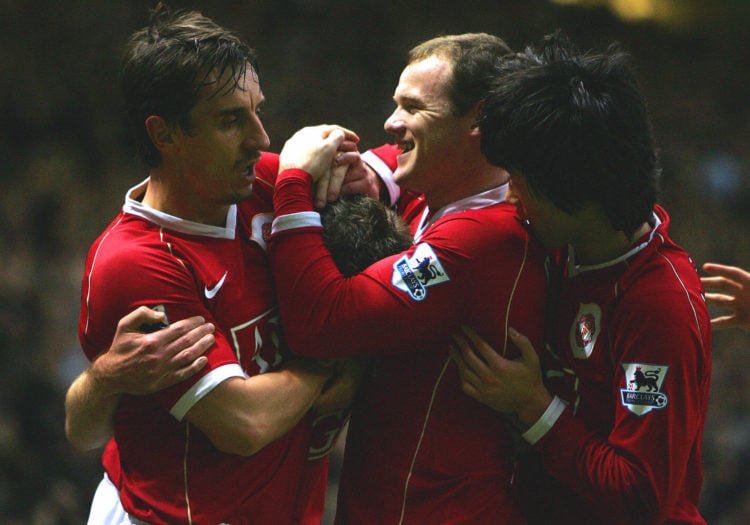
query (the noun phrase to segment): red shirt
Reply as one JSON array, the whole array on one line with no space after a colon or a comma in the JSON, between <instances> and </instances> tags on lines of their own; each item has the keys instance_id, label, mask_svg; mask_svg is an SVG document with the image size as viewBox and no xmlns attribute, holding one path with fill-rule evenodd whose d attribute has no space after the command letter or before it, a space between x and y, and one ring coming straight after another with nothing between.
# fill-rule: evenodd
<instances>
[{"instance_id":1,"label":"red shirt","mask_svg":"<svg viewBox=\"0 0 750 525\"><path fill-rule=\"evenodd\" d=\"M525 465L522 488L534 523L600 523L604 524L657 523L706 523L697 510L702 481L701 444L708 400L711 365L711 338L710 321L703 295L703 289L692 259L668 237L669 217L658 205L654 211L659 223L635 251L609 263L587 268L564 267L556 302L551 302L553 345L547 364L549 388L569 405L535 445L544 469L555 478L543 477Z\"/></svg>"},{"instance_id":2,"label":"red shirt","mask_svg":"<svg viewBox=\"0 0 750 525\"><path fill-rule=\"evenodd\" d=\"M512 443L504 418L461 392L457 370L448 353L449 338L463 324L471 325L503 352L508 325L530 334L535 343L541 343L545 281L542 253L521 225L514 207L504 202L505 186L467 198L438 211L420 228L424 202L416 198L405 211L419 235L412 249L380 261L352 278L342 277L322 242L318 216L312 209L309 175L296 169L281 173L275 195L276 216L269 252L276 280L287 339L293 351L315 357L375 356L375 366L362 388L350 422L336 518L339 523L397 523L402 515L407 523L523 523L511 491Z\"/></svg>"},{"instance_id":3,"label":"red shirt","mask_svg":"<svg viewBox=\"0 0 750 525\"><path fill-rule=\"evenodd\" d=\"M128 514L152 524L192 523L293 523L295 505L302 506L313 494L322 499L325 484L307 482L311 493L301 493L300 482L306 465L311 436L311 420L305 419L289 433L249 458L220 452L198 429L183 420L184 414L209 391L227 378L255 375L278 367L284 360L278 313L264 239L270 229L272 185L278 165L276 156L265 155L256 168L257 178L251 199L231 208L224 228L189 222L155 211L136 200L145 184L131 190L122 211L91 247L84 274L79 332L82 345L90 360L110 345L119 318L141 305L164 307L170 323L199 314L216 325L216 344L207 352L208 366L193 378L149 397L123 396L117 409L114 439L104 451L103 463L111 479L119 489L121 502ZM325 479L324 462L314 470Z\"/></svg>"}]
</instances>

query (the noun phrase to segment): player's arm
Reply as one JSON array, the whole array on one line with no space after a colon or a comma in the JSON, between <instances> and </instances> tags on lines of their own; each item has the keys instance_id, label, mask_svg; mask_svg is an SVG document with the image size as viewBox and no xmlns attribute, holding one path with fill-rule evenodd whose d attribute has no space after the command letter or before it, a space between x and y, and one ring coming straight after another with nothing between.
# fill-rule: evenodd
<instances>
[{"instance_id":1,"label":"player's arm","mask_svg":"<svg viewBox=\"0 0 750 525\"><path fill-rule=\"evenodd\" d=\"M517 416L526 430L524 437L540 454L546 470L569 487L601 505L617 522L631 519L635 508L647 522L655 521L660 511L673 505L677 494L669 491L675 480L685 477L691 447L701 420L701 407L705 407L698 385L705 380L700 337L690 330L664 331L663 326L689 326L690 319L669 317L674 312L661 305L637 319L632 319L620 333L638 334L622 351L621 362L670 363L669 384L665 389L670 404L660 414L656 411L639 416L629 413L619 400L619 390L625 387L626 379L620 365L615 367L612 399L616 406L615 426L606 439L596 435L558 398L544 392L532 346L523 335L510 333L511 339L522 352L518 360L505 360L475 334L456 337L456 356L464 390L469 395L495 409ZM680 349L671 355L669 348Z\"/></svg>"},{"instance_id":2,"label":"player's arm","mask_svg":"<svg viewBox=\"0 0 750 525\"><path fill-rule=\"evenodd\" d=\"M185 319L163 328L164 314L145 307L140 307L121 319L110 348L101 354L73 382L66 393L65 408L66 413L65 430L69 441L79 449L86 450L103 446L113 433L113 418L121 394L145 395L167 388L192 376L206 365L206 358L201 355L214 343L214 326L198 316Z\"/></svg>"},{"instance_id":3,"label":"player's arm","mask_svg":"<svg viewBox=\"0 0 750 525\"><path fill-rule=\"evenodd\" d=\"M711 319L712 329L739 328L750 332L750 273L740 268L713 263L706 263L701 267L711 277L702 277L701 280L706 290L712 293L705 293L707 305L729 310L729 313Z\"/></svg>"},{"instance_id":4,"label":"player's arm","mask_svg":"<svg viewBox=\"0 0 750 525\"><path fill-rule=\"evenodd\" d=\"M307 413L322 391L332 372L330 368L323 367L311 360L294 359L281 370L257 375L247 378L233 377L224 381L195 403L186 414L186 418L208 436L215 447L224 452L245 456L254 454L292 429Z\"/></svg>"}]
</instances>

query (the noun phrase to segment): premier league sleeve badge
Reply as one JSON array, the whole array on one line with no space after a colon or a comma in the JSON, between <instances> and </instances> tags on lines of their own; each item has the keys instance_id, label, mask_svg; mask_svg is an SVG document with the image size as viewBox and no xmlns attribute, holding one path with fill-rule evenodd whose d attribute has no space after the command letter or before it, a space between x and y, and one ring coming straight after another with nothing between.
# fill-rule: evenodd
<instances>
[{"instance_id":1,"label":"premier league sleeve badge","mask_svg":"<svg viewBox=\"0 0 750 525\"><path fill-rule=\"evenodd\" d=\"M655 409L664 409L668 403L668 397L662 390L662 386L668 371L669 367L665 365L658 365L642 363L622 363L625 376L625 386L620 390L622 405L635 414L641 416Z\"/></svg>"}]
</instances>

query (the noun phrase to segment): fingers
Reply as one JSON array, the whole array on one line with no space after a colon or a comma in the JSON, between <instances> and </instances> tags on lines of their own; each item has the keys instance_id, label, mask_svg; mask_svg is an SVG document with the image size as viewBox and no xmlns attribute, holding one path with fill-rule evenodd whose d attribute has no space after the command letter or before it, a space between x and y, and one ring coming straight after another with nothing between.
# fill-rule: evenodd
<instances>
[{"instance_id":1,"label":"fingers","mask_svg":"<svg viewBox=\"0 0 750 525\"><path fill-rule=\"evenodd\" d=\"M742 286L738 282L717 276L718 277L702 277L701 282L706 290L714 290L719 292L736 294L742 290Z\"/></svg>"},{"instance_id":2,"label":"fingers","mask_svg":"<svg viewBox=\"0 0 750 525\"><path fill-rule=\"evenodd\" d=\"M322 209L327 203L327 196L329 192L329 188L331 179L331 169L328 169L320 178L316 183L313 198L314 207L317 209Z\"/></svg>"},{"instance_id":3,"label":"fingers","mask_svg":"<svg viewBox=\"0 0 750 525\"><path fill-rule=\"evenodd\" d=\"M750 273L738 267L718 264L714 263L706 263L701 267L706 273L723 277L737 281L750 281Z\"/></svg>"},{"instance_id":4,"label":"fingers","mask_svg":"<svg viewBox=\"0 0 750 525\"><path fill-rule=\"evenodd\" d=\"M521 361L530 364L538 363L538 356L532 344L528 338L511 327L508 328L508 337L521 352Z\"/></svg>"},{"instance_id":5,"label":"fingers","mask_svg":"<svg viewBox=\"0 0 750 525\"><path fill-rule=\"evenodd\" d=\"M118 323L118 331L131 332L141 332L142 325L156 325L165 322L166 318L166 314L162 311L155 310L146 306L141 306L120 319Z\"/></svg>"},{"instance_id":6,"label":"fingers","mask_svg":"<svg viewBox=\"0 0 750 525\"><path fill-rule=\"evenodd\" d=\"M492 366L498 364L503 359L475 330L468 326L462 326L461 328L463 332L469 339L473 348L478 352L485 362Z\"/></svg>"},{"instance_id":7,"label":"fingers","mask_svg":"<svg viewBox=\"0 0 750 525\"><path fill-rule=\"evenodd\" d=\"M721 330L726 329L733 328L739 325L735 315L727 315L714 318L710 320L712 330Z\"/></svg>"},{"instance_id":8,"label":"fingers","mask_svg":"<svg viewBox=\"0 0 750 525\"><path fill-rule=\"evenodd\" d=\"M735 299L733 296L715 293L706 293L705 296L706 302L709 306L713 306L717 307L730 309L734 307Z\"/></svg>"}]
</instances>

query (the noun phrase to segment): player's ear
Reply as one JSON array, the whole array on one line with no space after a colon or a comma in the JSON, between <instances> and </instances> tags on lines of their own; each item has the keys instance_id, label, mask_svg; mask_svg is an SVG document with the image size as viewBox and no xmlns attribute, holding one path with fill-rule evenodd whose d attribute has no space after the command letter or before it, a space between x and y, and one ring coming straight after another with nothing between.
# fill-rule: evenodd
<instances>
[{"instance_id":1,"label":"player's ear","mask_svg":"<svg viewBox=\"0 0 750 525\"><path fill-rule=\"evenodd\" d=\"M162 116L152 115L146 119L145 124L146 130L152 142L158 151L162 151L170 146L174 143L173 130L172 128Z\"/></svg>"},{"instance_id":2,"label":"player's ear","mask_svg":"<svg viewBox=\"0 0 750 525\"><path fill-rule=\"evenodd\" d=\"M482 105L483 101L479 101L467 114L467 118L469 118L470 122L470 135L478 137L480 133L479 123L481 118Z\"/></svg>"}]
</instances>

